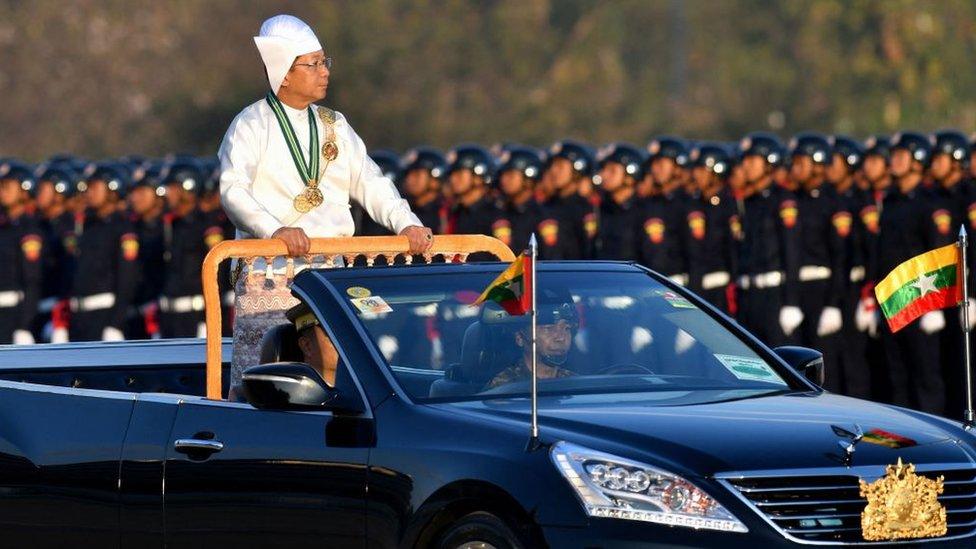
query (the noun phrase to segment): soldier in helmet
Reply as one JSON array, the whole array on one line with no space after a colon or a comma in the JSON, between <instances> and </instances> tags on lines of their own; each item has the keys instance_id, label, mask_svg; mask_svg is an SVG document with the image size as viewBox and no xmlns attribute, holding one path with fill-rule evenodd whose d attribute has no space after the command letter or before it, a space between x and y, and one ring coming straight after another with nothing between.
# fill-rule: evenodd
<instances>
[{"instance_id":1,"label":"soldier in helmet","mask_svg":"<svg viewBox=\"0 0 976 549\"><path fill-rule=\"evenodd\" d=\"M893 179L892 188L884 197L880 212L880 225L877 244L878 262L877 280L885 276L901 263L908 259L952 242L956 235L952 234L951 215L947 209L940 208L922 187L924 173L931 160L931 145L927 136L914 132L901 132L892 138L890 171ZM945 391L941 370L939 340L946 323L944 311L932 311L894 334L888 329L887 323L882 323L881 336L885 351L886 365L894 403L942 415L945 410Z\"/></svg>"},{"instance_id":2,"label":"soldier in helmet","mask_svg":"<svg viewBox=\"0 0 976 549\"><path fill-rule=\"evenodd\" d=\"M501 155L496 187L503 216L499 221L499 237L517 253L527 248L532 234L537 234L539 257L543 259L565 259L567 252L560 231L558 220L536 201L534 195L534 186L541 176L543 163L541 153L529 147L512 145Z\"/></svg>"},{"instance_id":3,"label":"soldier in helmet","mask_svg":"<svg viewBox=\"0 0 976 549\"><path fill-rule=\"evenodd\" d=\"M840 201L841 210L850 214L848 234L844 239L845 243L843 274L845 278L845 291L842 304L843 324L841 331L841 344L837 355L844 378L844 393L861 398L872 398L870 369L866 366L868 335L857 327L856 312L865 285L867 270L866 230L860 212L873 203L871 195L856 184L864 158L864 148L862 144L848 137L839 135L831 138L830 143L833 149L832 161L826 172L828 182L832 185ZM837 218L844 224L848 224L847 216Z\"/></svg>"},{"instance_id":4,"label":"soldier in helmet","mask_svg":"<svg viewBox=\"0 0 976 549\"><path fill-rule=\"evenodd\" d=\"M629 260L638 260L638 228L643 220L641 208L639 207L635 189L637 182L643 178L645 155L640 149L626 143L617 143L606 146L598 155L600 184L604 197L600 206L599 224L596 241L596 259Z\"/></svg>"},{"instance_id":5,"label":"soldier in helmet","mask_svg":"<svg viewBox=\"0 0 976 549\"><path fill-rule=\"evenodd\" d=\"M689 198L685 192L679 171L688 165L688 151L683 141L669 137L661 137L651 141L646 149L649 154L644 162L641 172L650 176L655 192L639 202L638 226L636 230L638 236L636 249L638 262L684 285L688 285L689 269L687 252L691 238L687 219Z\"/></svg>"},{"instance_id":6,"label":"soldier in helmet","mask_svg":"<svg viewBox=\"0 0 976 549\"><path fill-rule=\"evenodd\" d=\"M138 279L138 260L139 246L138 237L126 215L120 211L120 203L124 203L125 190L128 185L126 172L118 164L92 164L86 170L86 178L78 187L83 190L87 208L81 223L77 227L76 266L71 286L69 338L74 341L104 340L108 341L124 339L123 331L129 308L132 304Z\"/></svg>"},{"instance_id":7,"label":"soldier in helmet","mask_svg":"<svg viewBox=\"0 0 976 549\"><path fill-rule=\"evenodd\" d=\"M138 268L139 280L133 302L134 306L128 317L125 332L127 339L156 338L160 336L158 318L158 301L165 278L163 214L165 205L162 195L164 189L160 188L160 173L162 166L158 163L146 163L133 171L131 183L126 196L129 207L130 219L139 241Z\"/></svg>"},{"instance_id":8,"label":"soldier in helmet","mask_svg":"<svg viewBox=\"0 0 976 549\"><path fill-rule=\"evenodd\" d=\"M224 230L212 216L205 215L197 207L205 178L203 171L195 161L178 161L165 167L160 177L160 188L166 199L168 210L163 222L164 246L164 258L167 273L159 300L160 318L160 333L164 338L185 337L205 337L206 333L201 279L199 273L204 257L211 248L223 240Z\"/></svg>"},{"instance_id":9,"label":"soldier in helmet","mask_svg":"<svg viewBox=\"0 0 976 549\"><path fill-rule=\"evenodd\" d=\"M976 228L976 190L967 176L969 143L965 135L955 130L941 130L934 133L929 140L933 143L932 158L928 171L932 185L931 194L938 210L948 211L951 219L949 231L951 236L957 235L961 226L965 226L968 232ZM946 409L954 413L965 408L964 387L956 381L964 378L965 373L958 357L962 355L963 336L960 330L946 329L940 332L944 379L948 387ZM971 298L967 298L971 313L976 305ZM976 321L974 315L970 314L970 328ZM971 273L974 254L969 255ZM974 279L970 275L970 284Z\"/></svg>"},{"instance_id":10,"label":"soldier in helmet","mask_svg":"<svg viewBox=\"0 0 976 549\"><path fill-rule=\"evenodd\" d=\"M73 240L74 214L67 210L68 201L72 199L80 177L67 165L55 166L43 164L35 171L36 179L35 203L37 207L37 222L44 240L42 262L42 288L37 314L32 324L32 332L36 340L48 340L54 342L67 342L67 334L63 311L70 287L72 269L72 258L65 245Z\"/></svg>"},{"instance_id":11,"label":"soldier in helmet","mask_svg":"<svg viewBox=\"0 0 976 549\"><path fill-rule=\"evenodd\" d=\"M12 160L0 162L0 266L0 344L33 344L35 340L30 328L37 310L38 299L41 289L41 260L43 248L42 234L34 219L27 211L28 203L26 194L34 187L34 178L29 166Z\"/></svg>"},{"instance_id":12,"label":"soldier in helmet","mask_svg":"<svg viewBox=\"0 0 976 549\"><path fill-rule=\"evenodd\" d=\"M833 164L833 150L826 136L813 133L803 133L794 137L790 144L790 178L798 187L798 209L801 247L798 277L800 292L800 306L804 318L800 328L800 340L802 344L823 351L826 370L826 389L840 393L844 387L844 378L837 355L843 323L842 306L846 288L846 244L851 232L852 214L843 207L834 189L826 180L827 168Z\"/></svg>"},{"instance_id":13,"label":"soldier in helmet","mask_svg":"<svg viewBox=\"0 0 976 549\"><path fill-rule=\"evenodd\" d=\"M734 314L734 297L730 289L736 269L735 261L741 228L737 216L735 201L726 183L731 167L731 158L723 146L710 143L702 143L694 148L689 155L689 162L696 190L688 204L686 219L688 234L689 287L711 304L729 314Z\"/></svg>"},{"instance_id":14,"label":"soldier in helmet","mask_svg":"<svg viewBox=\"0 0 976 549\"><path fill-rule=\"evenodd\" d=\"M567 259L585 259L594 257L594 246L598 224L597 215L592 203L582 196L579 191L584 182L590 180L593 174L595 163L594 158L588 147L576 141L564 140L553 144L550 148L544 171L544 176L551 187L551 192L544 204L556 218L563 238L567 240Z\"/></svg>"},{"instance_id":15,"label":"soldier in helmet","mask_svg":"<svg viewBox=\"0 0 976 549\"><path fill-rule=\"evenodd\" d=\"M408 151L402 159L403 169L403 180L401 186L401 191L408 202L412 211L416 214L426 227L432 228L436 234L444 234L447 221L447 210L441 194L441 180L445 175L447 166L445 156L439 151L430 147L418 147Z\"/></svg>"},{"instance_id":16,"label":"soldier in helmet","mask_svg":"<svg viewBox=\"0 0 976 549\"><path fill-rule=\"evenodd\" d=\"M223 235L223 240L231 240L235 238L236 229L221 206L220 195L220 163L218 157L199 157L195 160L202 168L204 175L203 191L198 201L198 208L202 214L210 219L209 224L222 227ZM234 316L234 306L235 296L233 286L231 282L231 262L222 262L218 270L218 285L221 296L222 314L222 334L226 337L232 336Z\"/></svg>"},{"instance_id":17,"label":"soldier in helmet","mask_svg":"<svg viewBox=\"0 0 976 549\"><path fill-rule=\"evenodd\" d=\"M475 145L461 145L450 151L448 158L447 177L454 199L454 203L450 213L447 233L452 234L481 234L498 237L499 221L502 215L489 194L489 187L495 175L494 159L485 148Z\"/></svg>"},{"instance_id":18,"label":"soldier in helmet","mask_svg":"<svg viewBox=\"0 0 976 549\"><path fill-rule=\"evenodd\" d=\"M743 324L767 344L775 346L796 340L803 315L799 305L798 279L800 244L798 203L794 194L774 184L772 176L774 169L782 164L784 157L782 144L775 135L757 132L745 137L740 144L743 172L746 182L743 204L743 239L740 246L739 263L740 274L737 287L741 296L739 317Z\"/></svg>"}]
</instances>

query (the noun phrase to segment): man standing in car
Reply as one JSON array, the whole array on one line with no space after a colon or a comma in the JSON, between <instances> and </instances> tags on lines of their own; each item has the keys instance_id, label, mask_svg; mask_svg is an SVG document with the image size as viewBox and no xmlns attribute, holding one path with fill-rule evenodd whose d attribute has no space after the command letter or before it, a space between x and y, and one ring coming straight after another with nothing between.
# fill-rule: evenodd
<instances>
[{"instance_id":1,"label":"man standing in car","mask_svg":"<svg viewBox=\"0 0 976 549\"><path fill-rule=\"evenodd\" d=\"M276 238L285 242L290 256L303 256L309 251L310 237L338 237L354 235L354 224L349 208L350 199L362 205L372 219L409 240L411 254L427 252L432 243L432 234L411 211L394 186L369 157L364 142L339 112L313 104L326 96L332 64L311 28L297 17L281 14L265 21L255 41L264 63L270 89L265 97L244 109L231 123L219 150L221 166L220 188L222 205L238 230L237 238ZM280 321L280 312L296 304L288 289L282 263L279 280L267 285L256 264L254 277L242 272L238 279L232 380L239 380L244 367L256 364L257 345L266 326Z\"/></svg>"}]
</instances>

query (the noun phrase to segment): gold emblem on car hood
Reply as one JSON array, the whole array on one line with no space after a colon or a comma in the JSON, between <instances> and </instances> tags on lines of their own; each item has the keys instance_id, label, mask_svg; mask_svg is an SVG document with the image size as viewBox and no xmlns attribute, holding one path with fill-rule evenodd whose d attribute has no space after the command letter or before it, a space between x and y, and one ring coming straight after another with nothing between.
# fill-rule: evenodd
<instances>
[{"instance_id":1,"label":"gold emblem on car hood","mask_svg":"<svg viewBox=\"0 0 976 549\"><path fill-rule=\"evenodd\" d=\"M946 509L937 501L937 496L944 492L943 476L933 479L915 474L915 466L911 464L904 465L899 457L897 464L886 466L886 475L871 483L860 480L860 496L866 498L868 503L861 515L862 537L869 541L925 538L945 535L947 531Z\"/></svg>"}]
</instances>

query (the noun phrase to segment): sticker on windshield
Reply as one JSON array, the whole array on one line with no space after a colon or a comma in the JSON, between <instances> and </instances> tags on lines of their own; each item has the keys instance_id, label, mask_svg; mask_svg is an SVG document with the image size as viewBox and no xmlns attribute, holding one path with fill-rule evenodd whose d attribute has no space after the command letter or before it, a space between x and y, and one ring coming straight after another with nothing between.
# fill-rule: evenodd
<instances>
[{"instance_id":1,"label":"sticker on windshield","mask_svg":"<svg viewBox=\"0 0 976 549\"><path fill-rule=\"evenodd\" d=\"M697 307L693 304L685 298L674 292L666 290L658 290L654 293L666 300L672 307L679 308L686 308L693 309Z\"/></svg>"},{"instance_id":2,"label":"sticker on windshield","mask_svg":"<svg viewBox=\"0 0 976 549\"><path fill-rule=\"evenodd\" d=\"M355 298L351 299L351 303L362 313L376 314L393 312L393 310L381 296L369 296L367 297Z\"/></svg>"},{"instance_id":3,"label":"sticker on windshield","mask_svg":"<svg viewBox=\"0 0 976 549\"><path fill-rule=\"evenodd\" d=\"M758 358L729 355L716 354L715 357L736 377L741 380L769 382L783 385L787 385L764 360Z\"/></svg>"},{"instance_id":4,"label":"sticker on windshield","mask_svg":"<svg viewBox=\"0 0 976 549\"><path fill-rule=\"evenodd\" d=\"M350 297L357 298L363 298L371 296L371 291L367 288L356 286L347 288L346 292Z\"/></svg>"}]
</instances>

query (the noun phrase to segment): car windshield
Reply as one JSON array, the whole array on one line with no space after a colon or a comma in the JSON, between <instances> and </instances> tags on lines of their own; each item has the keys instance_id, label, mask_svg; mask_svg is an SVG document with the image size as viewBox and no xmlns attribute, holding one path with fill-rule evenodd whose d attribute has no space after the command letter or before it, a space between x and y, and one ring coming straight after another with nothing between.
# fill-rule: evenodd
<instances>
[{"instance_id":1,"label":"car windshield","mask_svg":"<svg viewBox=\"0 0 976 549\"><path fill-rule=\"evenodd\" d=\"M646 391L703 391L754 390L760 393L789 390L791 381L743 340L681 294L641 271L581 271L547 270L542 263L537 276L537 365L540 394L583 394ZM502 269L492 272L459 270L450 273L402 275L333 280L380 351L401 387L415 400L481 399L528 394L531 380L531 315L519 315L513 304L490 301L473 304Z\"/></svg>"}]
</instances>

